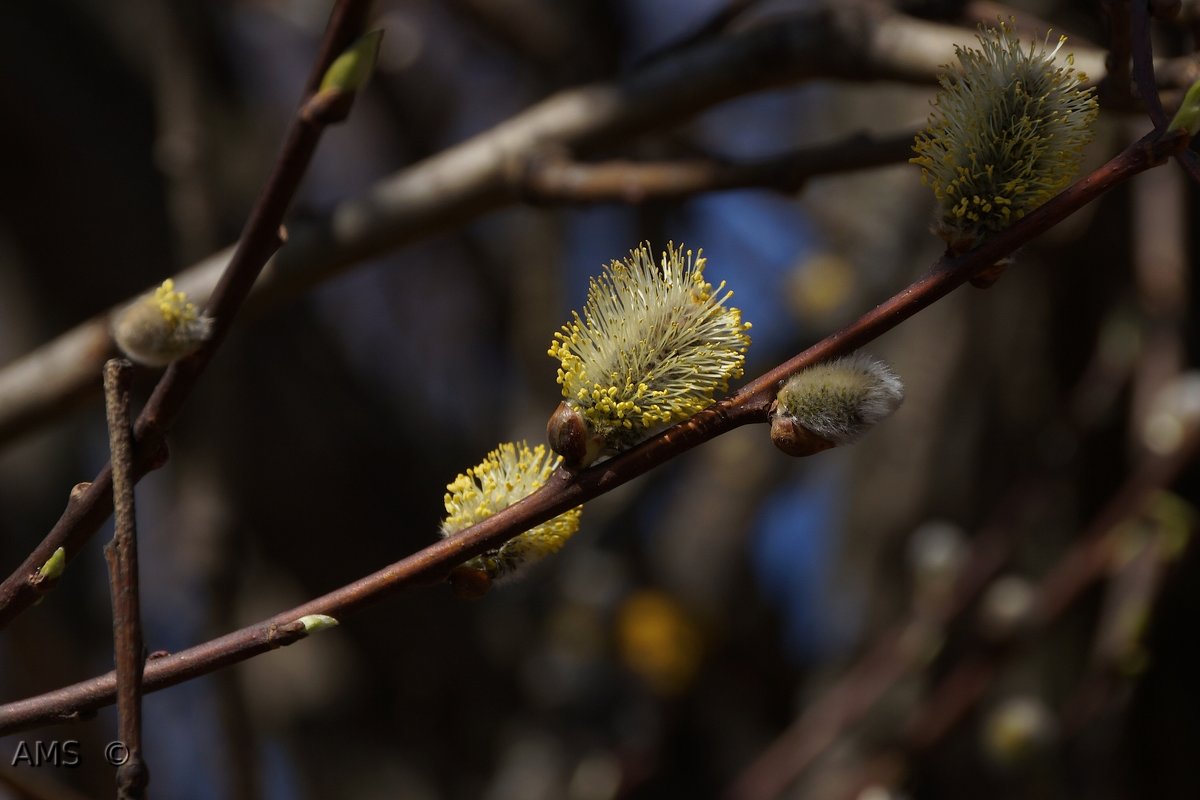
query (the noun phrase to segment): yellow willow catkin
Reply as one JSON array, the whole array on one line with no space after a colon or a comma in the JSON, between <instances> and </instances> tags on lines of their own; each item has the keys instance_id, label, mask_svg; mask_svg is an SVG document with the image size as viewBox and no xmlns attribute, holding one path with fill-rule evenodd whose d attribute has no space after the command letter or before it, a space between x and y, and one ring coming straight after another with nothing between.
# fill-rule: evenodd
<instances>
[{"instance_id":1,"label":"yellow willow catkin","mask_svg":"<svg viewBox=\"0 0 1200 800\"><path fill-rule=\"evenodd\" d=\"M1001 231L1064 188L1080 167L1083 147L1093 138L1092 125L1099 111L1093 90L1080 87L1087 77L1073 68L1073 56L1067 55L1061 65L1057 58L1066 38L1060 37L1055 47L1032 42L1026 50L1008 23L1000 22L998 27L981 27L977 37L981 49L956 46L957 64L942 68L940 86L926 128L915 138L913 163L922 167L922 182L931 187L940 205L933 229L958 253L974 247L991 232Z\"/></svg>"},{"instance_id":2,"label":"yellow willow catkin","mask_svg":"<svg viewBox=\"0 0 1200 800\"><path fill-rule=\"evenodd\" d=\"M212 320L200 314L182 291L177 291L172 280L167 278L154 292L144 296L122 311L113 324L114 339L122 352L135 362L152 367L162 367L195 351L211 334Z\"/></svg>"},{"instance_id":3,"label":"yellow willow catkin","mask_svg":"<svg viewBox=\"0 0 1200 800\"><path fill-rule=\"evenodd\" d=\"M467 529L532 493L544 484L561 460L548 454L543 444L530 449L526 442L502 444L487 454L481 463L459 475L448 485L444 501L447 515L441 526L442 536L448 537ZM523 576L533 564L558 551L578 529L582 507L576 507L511 539L496 549L470 559L464 566L484 573L491 582L501 583Z\"/></svg>"},{"instance_id":4,"label":"yellow willow catkin","mask_svg":"<svg viewBox=\"0 0 1200 800\"><path fill-rule=\"evenodd\" d=\"M751 343L739 309L725 305L731 296L724 283L714 287L703 278L706 261L702 254L669 244L657 265L648 244L643 244L622 261L612 261L600 276L591 280L582 316L578 314L555 335L548 354L560 361L557 377L564 399L549 428L551 445L573 464L586 463L602 452L614 452L629 447L663 426L685 419L711 404L717 393L727 391L729 380L742 376L745 351ZM587 453L573 452L580 437L588 439ZM573 436L563 434L569 425Z\"/></svg>"}]
</instances>

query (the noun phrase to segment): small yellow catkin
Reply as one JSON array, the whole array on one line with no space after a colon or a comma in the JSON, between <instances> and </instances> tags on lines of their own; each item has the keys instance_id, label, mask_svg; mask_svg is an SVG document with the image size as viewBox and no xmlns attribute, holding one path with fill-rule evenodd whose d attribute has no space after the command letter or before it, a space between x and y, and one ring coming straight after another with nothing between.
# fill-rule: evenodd
<instances>
[{"instance_id":1,"label":"small yellow catkin","mask_svg":"<svg viewBox=\"0 0 1200 800\"><path fill-rule=\"evenodd\" d=\"M195 351L211 336L212 320L200 314L182 291L176 291L172 279L167 279L155 291L140 298L121 312L113 324L113 337L121 351L136 363L151 367L163 367Z\"/></svg>"},{"instance_id":2,"label":"small yellow catkin","mask_svg":"<svg viewBox=\"0 0 1200 800\"><path fill-rule=\"evenodd\" d=\"M887 365L863 354L855 355L811 366L788 378L778 392L771 418L771 434L774 444L791 455L805 456L836 446L850 443L896 410L903 400L903 384Z\"/></svg>"},{"instance_id":3,"label":"small yellow catkin","mask_svg":"<svg viewBox=\"0 0 1200 800\"><path fill-rule=\"evenodd\" d=\"M526 442L502 444L488 454L481 463L459 475L448 485L444 501L447 514L440 529L443 537L452 536L488 518L541 487L562 461L550 455L542 444L530 449ZM582 507L576 507L511 539L499 547L468 560L463 566L467 571L458 573L483 584L469 593L480 594L492 583L502 584L525 575L534 564L559 550L578 529Z\"/></svg>"}]
</instances>

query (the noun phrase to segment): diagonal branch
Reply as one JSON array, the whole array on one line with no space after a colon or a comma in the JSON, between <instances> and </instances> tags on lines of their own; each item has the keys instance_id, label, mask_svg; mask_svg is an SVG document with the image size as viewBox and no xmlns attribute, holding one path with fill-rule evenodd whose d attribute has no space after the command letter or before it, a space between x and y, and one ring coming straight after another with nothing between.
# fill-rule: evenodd
<instances>
[{"instance_id":1,"label":"diagonal branch","mask_svg":"<svg viewBox=\"0 0 1200 800\"><path fill-rule=\"evenodd\" d=\"M1116 185L1164 161L1188 142L1183 135L1162 136L1156 133L1142 139L979 248L957 257L942 257L926 275L850 325L747 384L735 394L612 459L578 473L559 468L538 491L454 537L441 540L382 570L267 620L146 664L145 685L148 692L164 688L239 662L297 640L296 619L319 613L338 619L407 587L438 582L456 565L578 505L623 484L695 446L742 425L767 421L769 406L781 381L804 366L851 352L904 321ZM52 692L0 707L0 734L55 720L69 719L112 702L116 679L111 673ZM291 630L294 635L280 637L280 630Z\"/></svg>"},{"instance_id":2,"label":"diagonal branch","mask_svg":"<svg viewBox=\"0 0 1200 800\"><path fill-rule=\"evenodd\" d=\"M524 198L511 182L512 166L525 164L547 149L561 148L576 155L644 133L671 127L720 102L762 89L819 78L934 84L939 66L952 60L954 44L971 40L972 30L912 18L873 4L830 2L805 12L671 54L616 82L590 85L560 92L492 129L379 181L370 191L339 203L328 216L290 227L291 246L281 251L263 272L250 298L251 306L283 302L353 264L402 245L437 234ZM96 376L112 351L108 328L109 313L83 323L0 370L0 445L60 416L92 398L100 388ZM174 276L177 285L194 298L207 298L231 255L226 249ZM1200 74L1196 57L1165 61L1157 73L1165 85L1188 87ZM1077 67L1094 78L1104 75L1104 52L1093 48L1073 47Z\"/></svg>"},{"instance_id":3,"label":"diagonal branch","mask_svg":"<svg viewBox=\"0 0 1200 800\"><path fill-rule=\"evenodd\" d=\"M331 95L323 93L304 97L271 174L247 222L237 246L208 300L205 313L214 320L211 338L194 354L172 364L161 378L135 424L134 482L165 461L165 435L221 342L267 261L282 243L282 219L305 172L324 129L347 98L336 91ZM107 464L85 490L72 494L69 505L51 531L14 573L0 585L0 626L5 625L52 586L54 581L33 579L39 568L61 546L69 560L112 511L112 471ZM334 43L347 41L358 32L348 27L362 20L367 0L339 0L333 11L314 73L323 74L336 53Z\"/></svg>"}]
</instances>

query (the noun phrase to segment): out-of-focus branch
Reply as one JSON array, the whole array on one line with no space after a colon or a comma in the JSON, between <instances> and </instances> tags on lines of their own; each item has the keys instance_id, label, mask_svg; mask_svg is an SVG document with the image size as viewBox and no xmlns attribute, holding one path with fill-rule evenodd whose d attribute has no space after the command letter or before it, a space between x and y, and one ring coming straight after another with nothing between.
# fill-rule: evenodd
<instances>
[{"instance_id":1,"label":"out-of-focus branch","mask_svg":"<svg viewBox=\"0 0 1200 800\"><path fill-rule=\"evenodd\" d=\"M904 162L911 154L915 130L881 139L861 133L837 143L806 148L779 157L746 163L732 163L714 159L696 159L656 162L610 161L597 163L580 163L558 155L537 156L513 176L515 187L528 201L540 203L586 203L617 202L632 203L677 199L701 193L741 188L761 188L790 193L799 192L810 177Z\"/></svg>"},{"instance_id":2,"label":"out-of-focus branch","mask_svg":"<svg viewBox=\"0 0 1200 800\"><path fill-rule=\"evenodd\" d=\"M953 60L954 44L972 41L974 31L913 19L872 3L833 3L713 41L702 43L655 61L620 82L591 85L561 92L488 131L380 181L369 192L338 204L328 216L289 226L291 245L278 254L263 272L250 298L251 306L281 302L353 264L387 250L459 226L487 212L521 200L523 191L510 180L514 169L552 148L578 153L677 123L725 100L765 88L818 78L934 83L939 65ZM87 321L0 370L0 444L58 417L94 396L99 391L99 369L112 352L108 329L109 313ZM208 297L231 254L219 252L175 276L176 285L197 300ZM1168 61L1157 73L1166 86L1189 86L1200 74L1195 58ZM1104 52L1093 48L1073 48L1077 66L1094 78L1104 74Z\"/></svg>"},{"instance_id":3,"label":"out-of-focus branch","mask_svg":"<svg viewBox=\"0 0 1200 800\"><path fill-rule=\"evenodd\" d=\"M975 250L956 257L944 256L926 275L845 328L748 383L738 392L616 457L577 473L560 467L538 491L455 536L441 540L384 569L275 617L181 652L157 659L147 665L144 686L151 692L244 660L293 640L281 641L279 633L301 617L318 613L338 618L410 586L441 581L455 565L496 546L517 534L619 486L686 451L744 424L767 422L769 409L781 381L807 365L851 352L930 305L1100 195L1138 173L1163 162L1188 141L1184 135L1150 135L1129 148ZM116 678L110 673L79 684L0 707L0 733L77 715L112 702Z\"/></svg>"},{"instance_id":4,"label":"out-of-focus branch","mask_svg":"<svg viewBox=\"0 0 1200 800\"><path fill-rule=\"evenodd\" d=\"M1155 492L1169 485L1195 458L1200 448L1200 426L1193 426L1188 435L1172 453L1164 457L1150 457L1104 507L1077 542L1070 547L1054 568L1040 582L1035 599L1032 623L1023 641L1048 629L1095 583L1105 578L1112 566L1119 537L1118 526L1141 511ZM981 698L1001 665L1002 657L1010 651L985 655L967 657L948 673L910 721L905 737L905 749L913 754L926 751L943 739Z\"/></svg>"},{"instance_id":5,"label":"out-of-focus branch","mask_svg":"<svg viewBox=\"0 0 1200 800\"><path fill-rule=\"evenodd\" d=\"M159 381L135 425L133 467L134 481L165 461L165 436L225 335L266 263L282 242L282 220L326 126L343 118L353 98L349 93L334 89L314 93L322 76L338 53L359 31L367 6L366 0L339 0L334 8L307 91L270 176L246 224L238 244L211 293L204 312L213 320L210 338L193 354L171 364ZM107 465L85 489L72 493L66 509L48 535L37 545L22 565L0 585L0 625L6 624L54 584L39 574L40 567L61 547L69 561L113 510L111 465Z\"/></svg>"},{"instance_id":6,"label":"out-of-focus branch","mask_svg":"<svg viewBox=\"0 0 1200 800\"><path fill-rule=\"evenodd\" d=\"M870 714L882 698L907 676L924 668L944 627L967 608L1007 562L1014 544L1015 506L1029 505L1032 495L1045 494L1045 480L1031 480L1009 493L1008 501L1000 504L999 520L985 527L973 541L970 554L960 573L950 596L931 612L918 610L877 637L868 651L768 746L735 779L724 795L732 800L748 800L778 797L849 729Z\"/></svg>"},{"instance_id":7,"label":"out-of-focus branch","mask_svg":"<svg viewBox=\"0 0 1200 800\"><path fill-rule=\"evenodd\" d=\"M1091 587L1108 575L1116 559L1120 535L1118 525L1140 513L1156 492L1171 484L1200 452L1200 426L1193 425L1185 439L1169 456L1148 458L1104 507L1036 588L1032 624L1022 629L1022 636L1003 649L969 654L948 671L907 722L898 749L876 754L861 772L864 777L845 794L846 800L858 797L869 786L895 786L906 772L905 763L937 746L985 696L1006 660L1035 638L1044 634Z\"/></svg>"},{"instance_id":8,"label":"out-of-focus branch","mask_svg":"<svg viewBox=\"0 0 1200 800\"><path fill-rule=\"evenodd\" d=\"M996 518L972 538L970 553L960 570L952 592L930 608L915 608L909 617L877 636L868 651L771 743L740 773L728 790L729 798L764 798L778 796L857 723L861 722L898 683L928 666L931 638L940 635L971 605L1009 560L1032 509L1045 503L1055 482L1052 470L1042 469L1030 474L997 505ZM1077 437L1094 428L1114 402L1120 388L1127 385L1133 363L1116 363L1102 336L1094 355L1070 395L1063 417L1057 424ZM882 759L888 765L895 765L896 757ZM875 776L869 784L883 779Z\"/></svg>"}]
</instances>

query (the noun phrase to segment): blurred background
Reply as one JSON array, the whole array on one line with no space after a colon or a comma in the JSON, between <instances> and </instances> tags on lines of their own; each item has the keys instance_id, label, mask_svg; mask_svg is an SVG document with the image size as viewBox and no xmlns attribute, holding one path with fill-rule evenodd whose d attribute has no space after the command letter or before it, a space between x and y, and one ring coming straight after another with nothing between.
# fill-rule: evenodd
<instances>
[{"instance_id":1,"label":"blurred background","mask_svg":"<svg viewBox=\"0 0 1200 800\"><path fill-rule=\"evenodd\" d=\"M740 428L587 505L577 537L525 581L464 602L443 586L408 591L345 620L338 630L144 699L151 795L173 798L768 798L1198 797L1200 564L1190 541L1199 473L1153 471L1185 446L1200 397L1193 281L1196 191L1174 166L1155 170L1108 194L1026 248L992 289L962 289L870 345L906 382L904 407L857 445L794 461L773 448L763 427ZM502 440L539 442L559 395L547 347L602 265L646 240L705 249L708 279L727 282L753 330L746 375L757 375L858 316L923 273L943 249L928 229L934 204L915 167L904 164L813 179L798 195L744 189L667 202L517 205L355 266L300 297L240 319L171 434L171 462L138 485L142 593L148 650L179 650L295 605L400 559L436 539L445 485ZM297 102L331 4L314 0L46 0L0 6L0 366L235 241ZM389 174L489 129L557 90L625 75L726 11L728 0L377 0L372 17L386 32L377 75L348 122L325 135L290 218L315 218ZM767 157L861 132L900 134L924 122L933 86L815 82L735 98L700 116L590 155L648 160L704 154L737 161ZM0 683L6 703L112 669L109 585L101 550L109 525L50 594L0 636ZM70 489L108 459L103 407L95 401L0 443L0 550L7 575L56 521ZM99 755L117 728L111 708L91 719L0 739L0 798L111 796L113 772ZM1030 1L1008 6L943 1L897 3L906 13L965 26L1008 13L1045 20L1080 44L1107 45L1107 23L1097 3ZM1092 168L1150 129L1144 113L1103 112L1084 168ZM80 739L83 761L76 769L8 766L19 741ZM1192 2L1172 22L1155 23L1157 54L1192 52ZM738 25L812 3L744 3ZM142 371L136 389L143 400L157 375Z\"/></svg>"}]
</instances>

